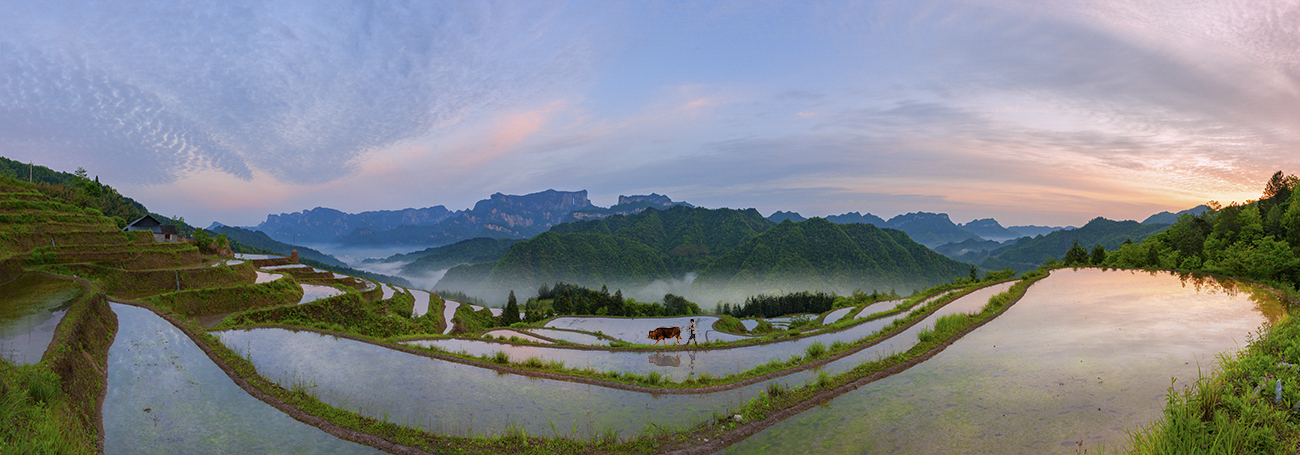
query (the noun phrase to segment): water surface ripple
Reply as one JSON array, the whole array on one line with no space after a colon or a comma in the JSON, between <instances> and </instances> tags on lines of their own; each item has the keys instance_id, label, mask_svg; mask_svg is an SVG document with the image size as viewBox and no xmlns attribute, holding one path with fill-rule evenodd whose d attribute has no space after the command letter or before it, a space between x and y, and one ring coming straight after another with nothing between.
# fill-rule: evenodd
<instances>
[{"instance_id":1,"label":"water surface ripple","mask_svg":"<svg viewBox=\"0 0 1300 455\"><path fill-rule=\"evenodd\" d=\"M729 448L725 453L1075 453L1079 441L1094 449L1099 442L1113 448L1124 443L1126 432L1160 417L1171 377L1178 377L1177 390L1214 366L1216 353L1243 348L1249 334L1283 311L1274 294L1230 280L1183 278L1167 272L1104 271L1099 269L1061 270L1030 287L1022 300L1003 314L927 361L904 372L864 386L771 427Z\"/></svg>"}]
</instances>

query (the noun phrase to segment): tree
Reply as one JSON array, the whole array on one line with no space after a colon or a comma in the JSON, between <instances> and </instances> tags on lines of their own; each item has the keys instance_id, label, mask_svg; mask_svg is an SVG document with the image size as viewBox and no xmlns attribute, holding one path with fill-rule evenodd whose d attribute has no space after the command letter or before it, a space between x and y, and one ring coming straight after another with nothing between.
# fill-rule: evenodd
<instances>
[{"instance_id":1,"label":"tree","mask_svg":"<svg viewBox=\"0 0 1300 455\"><path fill-rule=\"evenodd\" d=\"M512 289L509 294L507 303L500 318L500 325L507 326L520 321L520 313L516 297Z\"/></svg>"},{"instance_id":2,"label":"tree","mask_svg":"<svg viewBox=\"0 0 1300 455\"><path fill-rule=\"evenodd\" d=\"M1146 261L1146 265L1149 267L1159 268L1161 264L1160 261L1159 251L1154 243L1150 243L1147 250Z\"/></svg>"},{"instance_id":3,"label":"tree","mask_svg":"<svg viewBox=\"0 0 1300 455\"><path fill-rule=\"evenodd\" d=\"M571 304L569 296L566 294L560 294L554 298L554 307L557 313L562 315L567 314L573 314L573 308Z\"/></svg>"},{"instance_id":4,"label":"tree","mask_svg":"<svg viewBox=\"0 0 1300 455\"><path fill-rule=\"evenodd\" d=\"M1069 266L1078 265L1087 265L1089 262L1088 252L1080 245L1077 239L1073 243L1072 247L1068 250L1063 261L1065 265Z\"/></svg>"},{"instance_id":5,"label":"tree","mask_svg":"<svg viewBox=\"0 0 1300 455\"><path fill-rule=\"evenodd\" d=\"M213 243L213 239L209 233L205 230L200 228L195 230L193 234L193 243L201 252L210 254L214 252Z\"/></svg>"},{"instance_id":6,"label":"tree","mask_svg":"<svg viewBox=\"0 0 1300 455\"><path fill-rule=\"evenodd\" d=\"M1090 263L1093 265L1102 265L1106 258L1107 254L1105 248L1099 244L1094 246L1091 254Z\"/></svg>"},{"instance_id":7,"label":"tree","mask_svg":"<svg viewBox=\"0 0 1300 455\"><path fill-rule=\"evenodd\" d=\"M1278 202L1289 198L1291 193L1300 181L1295 175L1286 176L1280 169L1269 180L1264 189L1261 201L1273 199L1277 197Z\"/></svg>"}]
</instances>

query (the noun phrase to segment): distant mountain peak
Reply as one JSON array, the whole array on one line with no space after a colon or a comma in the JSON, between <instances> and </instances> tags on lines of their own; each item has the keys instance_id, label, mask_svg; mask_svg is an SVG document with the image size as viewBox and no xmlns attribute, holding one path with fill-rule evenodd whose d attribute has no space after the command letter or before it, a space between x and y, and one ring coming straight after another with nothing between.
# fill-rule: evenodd
<instances>
[{"instance_id":1,"label":"distant mountain peak","mask_svg":"<svg viewBox=\"0 0 1300 455\"><path fill-rule=\"evenodd\" d=\"M996 240L1004 240L1021 237L1023 234L1004 227L993 218L986 218L984 219L977 219L965 224L957 224L958 227L970 233L985 239Z\"/></svg>"},{"instance_id":2,"label":"distant mountain peak","mask_svg":"<svg viewBox=\"0 0 1300 455\"><path fill-rule=\"evenodd\" d=\"M767 217L767 219L776 223L780 223L786 221L800 222L806 220L806 218L796 212L790 211L778 211Z\"/></svg>"},{"instance_id":3,"label":"distant mountain peak","mask_svg":"<svg viewBox=\"0 0 1300 455\"><path fill-rule=\"evenodd\" d=\"M1193 208L1174 213L1164 211L1150 216L1140 223L1144 224L1174 224L1182 214L1198 215L1209 209L1207 205L1200 205Z\"/></svg>"},{"instance_id":4,"label":"distant mountain peak","mask_svg":"<svg viewBox=\"0 0 1300 455\"><path fill-rule=\"evenodd\" d=\"M687 203L683 201L679 202L675 202L665 195L660 195L656 193L652 193L649 195L634 195L628 196L620 195L618 201L618 205L623 205L632 204L638 202L643 202L658 205L664 207L670 207L678 205L683 205L687 207L694 207L694 205Z\"/></svg>"}]
</instances>

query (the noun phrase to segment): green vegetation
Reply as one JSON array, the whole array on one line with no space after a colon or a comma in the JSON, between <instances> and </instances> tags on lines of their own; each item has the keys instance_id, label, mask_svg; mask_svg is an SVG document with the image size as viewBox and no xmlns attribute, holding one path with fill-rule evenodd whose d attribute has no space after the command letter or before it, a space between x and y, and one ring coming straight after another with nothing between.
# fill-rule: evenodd
<instances>
[{"instance_id":1,"label":"green vegetation","mask_svg":"<svg viewBox=\"0 0 1300 455\"><path fill-rule=\"evenodd\" d=\"M1261 331L1237 356L1219 355L1220 367L1212 376L1199 378L1193 386L1181 391L1169 390L1163 418L1130 434L1132 453L1148 454L1163 453L1292 453L1300 438L1296 417L1300 404L1300 368L1293 363L1300 359L1300 321L1289 314L1269 328ZM1200 214L1184 214L1167 230L1137 243L1127 242L1104 258L1106 266L1175 269L1223 274L1258 281L1284 292L1293 304L1300 272L1296 245L1300 245L1300 179L1278 172L1271 177L1260 201L1224 206L1212 201Z\"/></svg>"},{"instance_id":2,"label":"green vegetation","mask_svg":"<svg viewBox=\"0 0 1300 455\"><path fill-rule=\"evenodd\" d=\"M18 181L26 181L30 173L34 189L49 197L65 201L79 208L93 208L102 215L112 218L118 228L124 227L127 223L145 215L149 211L141 204L120 194L114 189L99 182L98 177L90 178L85 170L79 167L75 173L57 172L43 166L34 166L0 157L0 175Z\"/></svg>"},{"instance_id":3,"label":"green vegetation","mask_svg":"<svg viewBox=\"0 0 1300 455\"><path fill-rule=\"evenodd\" d=\"M15 365L4 359L0 359L0 422L0 453L49 453L92 454L96 452L98 437L96 432L99 410L97 399L102 393L107 357L117 322L102 294L86 294L71 306L57 330L52 345L39 363L32 365Z\"/></svg>"},{"instance_id":4,"label":"green vegetation","mask_svg":"<svg viewBox=\"0 0 1300 455\"><path fill-rule=\"evenodd\" d=\"M740 320L732 316L720 313L718 321L714 323L713 328L720 331L738 334L743 334L748 333L748 331Z\"/></svg>"},{"instance_id":5,"label":"green vegetation","mask_svg":"<svg viewBox=\"0 0 1300 455\"><path fill-rule=\"evenodd\" d=\"M237 285L226 287L204 288L166 293L142 299L158 308L184 317L240 311L257 308L295 303L302 298L303 292L302 287L290 276L286 275L282 278L263 283Z\"/></svg>"},{"instance_id":6,"label":"green vegetation","mask_svg":"<svg viewBox=\"0 0 1300 455\"><path fill-rule=\"evenodd\" d=\"M1124 242L1141 240L1167 229L1169 225L1159 224L1141 224L1135 221L1113 221L1099 217L1076 229L1055 231L1046 235L1022 238L1010 245L991 251L988 257L978 264L984 269L1001 269L1008 268L1018 271L1032 270L1046 263L1053 258L1065 258L1074 245L1099 245L1108 250L1119 248ZM1082 250L1086 256L1088 251ZM1081 263L1087 263L1091 258Z\"/></svg>"},{"instance_id":7,"label":"green vegetation","mask_svg":"<svg viewBox=\"0 0 1300 455\"><path fill-rule=\"evenodd\" d=\"M582 233L614 236L648 246L660 254L670 274L678 275L701 268L713 258L733 249L775 225L761 216L756 210L708 209L677 206L663 210L651 208L632 215L617 215L599 220L560 224L550 230L558 234L571 233Z\"/></svg>"},{"instance_id":8,"label":"green vegetation","mask_svg":"<svg viewBox=\"0 0 1300 455\"><path fill-rule=\"evenodd\" d=\"M760 289L775 293L793 289L820 289L827 292L848 292L863 288L911 288L949 282L967 272L969 265L953 261L914 242L904 232L862 224L837 225L819 217L798 223L783 222L721 256L701 271L691 288L731 295L750 295L749 289Z\"/></svg>"},{"instance_id":9,"label":"green vegetation","mask_svg":"<svg viewBox=\"0 0 1300 455\"><path fill-rule=\"evenodd\" d=\"M346 264L330 255L304 246L296 246L277 241L271 238L261 231L252 231L242 228L227 226L217 226L212 232L219 235L224 235L236 242L258 249L254 251L242 251L240 252L278 254L288 256L293 250L297 250L301 259L311 259L327 265L338 267L346 267Z\"/></svg>"},{"instance_id":10,"label":"green vegetation","mask_svg":"<svg viewBox=\"0 0 1300 455\"><path fill-rule=\"evenodd\" d=\"M538 295L530 300L531 304L537 305L536 316L529 316L528 321L533 322L556 316L567 315L600 315L638 317L654 317L694 315L703 313L698 305L682 297L667 293L663 299L663 303L645 302L624 298L620 289L611 295L605 285L598 291L572 284L557 282L552 286L542 285L538 290Z\"/></svg>"},{"instance_id":11,"label":"green vegetation","mask_svg":"<svg viewBox=\"0 0 1300 455\"><path fill-rule=\"evenodd\" d=\"M574 233L564 234L546 232L526 241L517 243L494 265L481 286L494 289L531 288L541 283L568 281L592 286L605 283L647 283L654 280L671 278L664 255L648 246L626 238L601 234Z\"/></svg>"},{"instance_id":12,"label":"green vegetation","mask_svg":"<svg viewBox=\"0 0 1300 455\"><path fill-rule=\"evenodd\" d=\"M384 263L406 261L412 261L401 268L401 273L407 275L423 275L446 269L463 264L472 264L496 261L504 255L510 246L521 241L516 239L472 238L452 244L410 253L395 255L383 260Z\"/></svg>"},{"instance_id":13,"label":"green vegetation","mask_svg":"<svg viewBox=\"0 0 1300 455\"><path fill-rule=\"evenodd\" d=\"M386 314L389 301L369 301L353 291L343 294L298 305L290 305L252 310L227 317L216 329L239 328L266 325L287 325L355 335L377 339L384 339L400 335L437 333L442 314L424 316L415 318ZM407 294L399 294L392 298L405 300L412 298ZM405 308L404 304L393 304Z\"/></svg>"},{"instance_id":14,"label":"green vegetation","mask_svg":"<svg viewBox=\"0 0 1300 455\"><path fill-rule=\"evenodd\" d=\"M995 317L1020 298L1032 283L1047 276L1048 269L1042 268L1024 276L1006 292L993 296L978 314L952 318L939 318L948 320L930 331L927 336L907 351L875 361L866 362L845 373L833 376L824 373L801 387L791 389L773 382L763 395L751 400L733 413L715 414L715 418L693 429L691 435L698 437L718 437L744 423L762 420L775 413L798 406L821 393L843 387L856 387L875 378L907 368L910 362L918 361L945 344L953 341L964 332ZM950 295L927 305L927 307L935 306L937 302L950 300ZM916 310L908 318L915 316L923 310ZM880 333L889 332L891 328L882 329ZM899 321L895 321L895 326L900 326ZM828 352L834 352L834 346Z\"/></svg>"},{"instance_id":15,"label":"green vegetation","mask_svg":"<svg viewBox=\"0 0 1300 455\"><path fill-rule=\"evenodd\" d=\"M1294 294L1300 281L1300 215L1300 192L1294 191L1300 180L1278 171L1268 183L1264 196L1256 202L1223 206L1215 202L1208 203L1209 209L1197 215L1185 214L1164 232L1152 236L1139 243L1128 243L1109 253L1105 261L1106 266L1117 267L1157 268L1207 272L1254 280Z\"/></svg>"},{"instance_id":16,"label":"green vegetation","mask_svg":"<svg viewBox=\"0 0 1300 455\"><path fill-rule=\"evenodd\" d=\"M794 293L779 295L761 294L747 298L743 305L732 306L728 303L720 303L716 311L720 314L725 314L740 318L753 317L764 318L779 317L793 314L810 313L818 314L831 310L837 298L835 295L822 292L813 292L803 291Z\"/></svg>"},{"instance_id":17,"label":"green vegetation","mask_svg":"<svg viewBox=\"0 0 1300 455\"><path fill-rule=\"evenodd\" d=\"M1300 319L1287 315L1266 332L1260 332L1238 356L1219 355L1219 370L1212 376L1199 378L1192 386L1178 392L1170 386L1163 418L1146 427L1130 433L1129 442L1133 454L1181 454L1294 453L1294 447L1300 443L1300 425L1295 416L1300 403L1300 366L1290 363L1300 356Z\"/></svg>"}]
</instances>

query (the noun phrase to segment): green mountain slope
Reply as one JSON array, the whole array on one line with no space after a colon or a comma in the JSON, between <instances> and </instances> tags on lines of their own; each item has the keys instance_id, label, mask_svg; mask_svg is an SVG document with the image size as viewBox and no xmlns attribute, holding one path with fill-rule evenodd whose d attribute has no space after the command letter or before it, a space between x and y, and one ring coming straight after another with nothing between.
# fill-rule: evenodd
<instances>
[{"instance_id":1,"label":"green mountain slope","mask_svg":"<svg viewBox=\"0 0 1300 455\"><path fill-rule=\"evenodd\" d=\"M969 273L970 265L951 260L914 242L904 232L862 224L838 225L819 217L798 223L783 222L717 259L702 271L691 287L700 291L735 295L811 289L846 293L856 289L909 289L948 281Z\"/></svg>"},{"instance_id":2,"label":"green mountain slope","mask_svg":"<svg viewBox=\"0 0 1300 455\"><path fill-rule=\"evenodd\" d=\"M671 278L666 263L667 255L639 242L614 235L601 234L545 232L528 241L515 244L494 266L484 281L483 287L496 290L533 289L543 284L563 282L595 287L607 284L612 286L643 285L657 279Z\"/></svg>"},{"instance_id":3,"label":"green mountain slope","mask_svg":"<svg viewBox=\"0 0 1300 455\"><path fill-rule=\"evenodd\" d=\"M991 270L1000 270L1008 267L1020 271L1031 270L1046 262L1048 258L1063 259L1075 240L1089 250L1095 245L1100 245L1109 250L1114 250L1120 247L1126 240L1139 241L1168 228L1169 224L1142 224L1135 221L1114 221L1099 217L1094 219L1082 227L1070 230L1062 230L1031 238L1022 238L1013 244L991 251L980 267Z\"/></svg>"},{"instance_id":4,"label":"green mountain slope","mask_svg":"<svg viewBox=\"0 0 1300 455\"><path fill-rule=\"evenodd\" d=\"M402 274L409 275L423 275L463 264L471 264L496 261L504 255L510 247L520 240L514 239L473 238L448 245L426 249L416 252L391 256L383 260L384 263L411 261L400 269Z\"/></svg>"},{"instance_id":5,"label":"green mountain slope","mask_svg":"<svg viewBox=\"0 0 1300 455\"><path fill-rule=\"evenodd\" d=\"M678 206L664 210L648 209L637 214L612 216L605 219L564 224L553 227L551 231L558 234L577 233L610 235L645 245L666 256L664 260L669 273L679 274L697 270L712 260L749 240L776 224L762 217L756 210L710 209Z\"/></svg>"},{"instance_id":6,"label":"green mountain slope","mask_svg":"<svg viewBox=\"0 0 1300 455\"><path fill-rule=\"evenodd\" d=\"M288 255L296 248L292 245L274 240L265 233L260 231L253 231L237 227L227 226L214 226L211 232L215 235L225 234L230 240L259 249L269 251L275 254ZM300 257L314 260L332 266L346 266L346 264L331 255L303 246L297 246Z\"/></svg>"}]
</instances>

